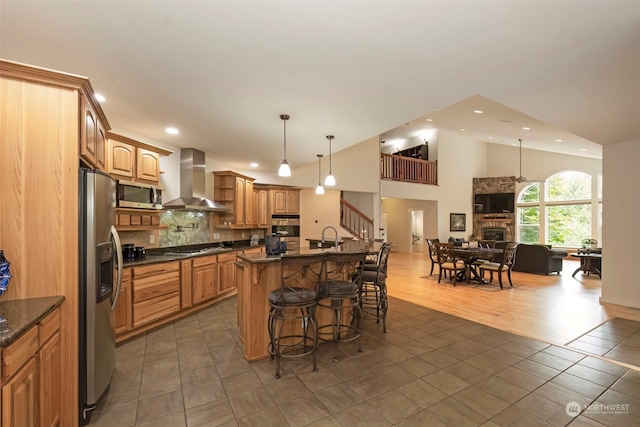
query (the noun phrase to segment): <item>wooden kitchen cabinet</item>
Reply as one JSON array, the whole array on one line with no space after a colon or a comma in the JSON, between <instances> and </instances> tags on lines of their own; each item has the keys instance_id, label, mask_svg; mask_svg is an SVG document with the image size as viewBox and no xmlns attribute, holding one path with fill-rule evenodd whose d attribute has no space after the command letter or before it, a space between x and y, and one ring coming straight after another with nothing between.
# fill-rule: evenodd
<instances>
[{"instance_id":1,"label":"wooden kitchen cabinet","mask_svg":"<svg viewBox=\"0 0 640 427\"><path fill-rule=\"evenodd\" d=\"M180 261L168 262L141 266L132 268L132 296L133 316L132 327L134 328L162 318L180 310Z\"/></svg>"},{"instance_id":2,"label":"wooden kitchen cabinet","mask_svg":"<svg viewBox=\"0 0 640 427\"><path fill-rule=\"evenodd\" d=\"M269 225L268 202L268 189L254 186L253 191L253 207L254 215L258 228L267 228Z\"/></svg>"},{"instance_id":3,"label":"wooden kitchen cabinet","mask_svg":"<svg viewBox=\"0 0 640 427\"><path fill-rule=\"evenodd\" d=\"M271 214L299 214L299 195L300 189L270 188L271 198Z\"/></svg>"},{"instance_id":4,"label":"wooden kitchen cabinet","mask_svg":"<svg viewBox=\"0 0 640 427\"><path fill-rule=\"evenodd\" d=\"M229 292L236 289L235 276L235 272L236 268L234 264L236 257L235 252L222 254L217 255L218 259L218 286L217 293L218 295Z\"/></svg>"},{"instance_id":5,"label":"wooden kitchen cabinet","mask_svg":"<svg viewBox=\"0 0 640 427\"><path fill-rule=\"evenodd\" d=\"M181 287L181 309L185 309L191 307L193 303L192 301L193 279L193 265L191 259L189 259L180 261Z\"/></svg>"},{"instance_id":6,"label":"wooden kitchen cabinet","mask_svg":"<svg viewBox=\"0 0 640 427\"><path fill-rule=\"evenodd\" d=\"M214 174L214 200L222 204L230 210L230 213L216 215L216 226L228 226L232 228L250 228L257 225L257 220L255 216L253 195L254 183L254 179L250 177L230 171L217 171L212 173Z\"/></svg>"},{"instance_id":7,"label":"wooden kitchen cabinet","mask_svg":"<svg viewBox=\"0 0 640 427\"><path fill-rule=\"evenodd\" d=\"M173 152L161 148L152 146L112 132L107 132L107 154L106 169L114 178L119 179L157 184L160 179L160 155L169 155Z\"/></svg>"},{"instance_id":8,"label":"wooden kitchen cabinet","mask_svg":"<svg viewBox=\"0 0 640 427\"><path fill-rule=\"evenodd\" d=\"M192 290L192 303L197 304L213 298L217 295L216 280L217 282L217 256L215 255L209 256L197 257L193 259Z\"/></svg>"},{"instance_id":9,"label":"wooden kitchen cabinet","mask_svg":"<svg viewBox=\"0 0 640 427\"><path fill-rule=\"evenodd\" d=\"M112 321L116 335L131 330L132 326L132 312L131 289L131 268L124 268L123 271L121 287L116 305L112 313Z\"/></svg>"},{"instance_id":10,"label":"wooden kitchen cabinet","mask_svg":"<svg viewBox=\"0 0 640 427\"><path fill-rule=\"evenodd\" d=\"M3 382L1 396L1 406L2 412L1 423L2 427L17 426L44 426L51 427L61 425L62 361L62 353L60 339L61 313L60 308L56 308L37 324L27 331L14 342L2 350L2 376Z\"/></svg>"},{"instance_id":11,"label":"wooden kitchen cabinet","mask_svg":"<svg viewBox=\"0 0 640 427\"><path fill-rule=\"evenodd\" d=\"M106 170L106 118L102 115L102 111L95 108L92 104L92 100L82 93L80 93L81 124L80 129L80 155L83 160L91 166L101 170Z\"/></svg>"}]
</instances>

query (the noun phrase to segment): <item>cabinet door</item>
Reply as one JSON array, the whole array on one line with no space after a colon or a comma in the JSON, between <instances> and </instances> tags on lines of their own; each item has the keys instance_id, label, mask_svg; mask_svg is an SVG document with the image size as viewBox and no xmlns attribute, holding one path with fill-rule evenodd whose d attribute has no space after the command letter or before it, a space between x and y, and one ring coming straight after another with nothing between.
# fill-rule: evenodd
<instances>
[{"instance_id":1,"label":"cabinet door","mask_svg":"<svg viewBox=\"0 0 640 427\"><path fill-rule=\"evenodd\" d=\"M268 226L268 195L267 190L262 190L258 190L256 208L257 213L256 215L259 226L266 227Z\"/></svg>"},{"instance_id":2,"label":"cabinet door","mask_svg":"<svg viewBox=\"0 0 640 427\"><path fill-rule=\"evenodd\" d=\"M192 301L194 305L212 298L216 296L216 278L217 268L216 264L211 264L198 267L193 268L193 282Z\"/></svg>"},{"instance_id":3,"label":"cabinet door","mask_svg":"<svg viewBox=\"0 0 640 427\"><path fill-rule=\"evenodd\" d=\"M218 286L217 293L220 294L234 290L236 288L235 277L235 253L230 253L228 254L218 255Z\"/></svg>"},{"instance_id":4,"label":"cabinet door","mask_svg":"<svg viewBox=\"0 0 640 427\"><path fill-rule=\"evenodd\" d=\"M95 165L99 170L106 171L106 158L107 144L106 133L103 125L101 121L97 119L96 126L96 153L95 157L96 161Z\"/></svg>"},{"instance_id":5,"label":"cabinet door","mask_svg":"<svg viewBox=\"0 0 640 427\"><path fill-rule=\"evenodd\" d=\"M2 388L2 425L7 427L9 426L32 427L37 426L38 410L37 404L38 376L38 365L36 357L32 357L26 363Z\"/></svg>"},{"instance_id":6,"label":"cabinet door","mask_svg":"<svg viewBox=\"0 0 640 427\"><path fill-rule=\"evenodd\" d=\"M287 192L284 190L273 190L273 213L287 213L287 208L286 204L287 202Z\"/></svg>"},{"instance_id":7,"label":"cabinet door","mask_svg":"<svg viewBox=\"0 0 640 427\"><path fill-rule=\"evenodd\" d=\"M254 188L253 181L247 179L245 182L245 196L244 200L245 206L244 208L245 212L245 225L256 225L257 221L255 214L254 206L253 189Z\"/></svg>"},{"instance_id":8,"label":"cabinet door","mask_svg":"<svg viewBox=\"0 0 640 427\"><path fill-rule=\"evenodd\" d=\"M237 225L243 225L245 222L245 210L244 212L245 204L245 182L244 178L236 177L235 192L235 196L234 203L235 201L234 222Z\"/></svg>"},{"instance_id":9,"label":"cabinet door","mask_svg":"<svg viewBox=\"0 0 640 427\"><path fill-rule=\"evenodd\" d=\"M160 155L157 153L146 149L138 148L137 151L137 159L136 178L143 180L152 181L156 183L159 181L160 169Z\"/></svg>"},{"instance_id":10,"label":"cabinet door","mask_svg":"<svg viewBox=\"0 0 640 427\"><path fill-rule=\"evenodd\" d=\"M112 321L116 335L128 331L132 328L132 312L131 289L130 269L122 273L123 275L122 284L116 305L114 310L112 313Z\"/></svg>"},{"instance_id":11,"label":"cabinet door","mask_svg":"<svg viewBox=\"0 0 640 427\"><path fill-rule=\"evenodd\" d=\"M108 154L107 171L109 174L113 174L133 179L134 175L135 159L135 147L125 143L113 140L108 140Z\"/></svg>"},{"instance_id":12,"label":"cabinet door","mask_svg":"<svg viewBox=\"0 0 640 427\"><path fill-rule=\"evenodd\" d=\"M188 260L184 260L180 262L181 289L181 308L184 309L192 306L192 264L192 260L190 259Z\"/></svg>"},{"instance_id":13,"label":"cabinet door","mask_svg":"<svg viewBox=\"0 0 640 427\"><path fill-rule=\"evenodd\" d=\"M89 165L96 166L96 157L97 145L96 141L97 123L97 119L95 113L84 96L81 96L82 122L81 127L80 150L80 154Z\"/></svg>"},{"instance_id":14,"label":"cabinet door","mask_svg":"<svg viewBox=\"0 0 640 427\"><path fill-rule=\"evenodd\" d=\"M295 190L287 190L286 193L286 213L291 214L299 214L299 192Z\"/></svg>"},{"instance_id":15,"label":"cabinet door","mask_svg":"<svg viewBox=\"0 0 640 427\"><path fill-rule=\"evenodd\" d=\"M54 427L59 426L60 422L61 401L62 383L61 368L62 359L60 343L60 333L58 331L40 348L39 359L40 366L39 371L39 375L40 383L39 385L40 427Z\"/></svg>"}]
</instances>

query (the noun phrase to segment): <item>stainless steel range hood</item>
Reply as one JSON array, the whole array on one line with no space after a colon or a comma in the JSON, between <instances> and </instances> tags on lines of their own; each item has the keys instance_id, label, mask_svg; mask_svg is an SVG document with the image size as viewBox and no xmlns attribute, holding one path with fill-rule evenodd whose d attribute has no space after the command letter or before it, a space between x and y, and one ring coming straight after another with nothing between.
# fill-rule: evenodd
<instances>
[{"instance_id":1,"label":"stainless steel range hood","mask_svg":"<svg viewBox=\"0 0 640 427\"><path fill-rule=\"evenodd\" d=\"M180 150L181 159L180 164L180 197L163 204L163 208L167 209L184 210L196 210L220 212L229 212L230 210L223 205L209 199L205 198L205 156L204 152L191 148Z\"/></svg>"}]
</instances>

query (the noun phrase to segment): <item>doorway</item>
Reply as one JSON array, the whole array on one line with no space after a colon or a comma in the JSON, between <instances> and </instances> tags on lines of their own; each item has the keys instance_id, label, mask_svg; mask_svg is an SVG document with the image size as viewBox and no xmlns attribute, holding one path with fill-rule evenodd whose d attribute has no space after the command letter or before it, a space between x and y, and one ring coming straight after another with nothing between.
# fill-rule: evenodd
<instances>
[{"instance_id":1,"label":"doorway","mask_svg":"<svg viewBox=\"0 0 640 427\"><path fill-rule=\"evenodd\" d=\"M424 232L423 228L424 224L424 210L414 210L409 210L410 215L411 233L410 240L411 238L410 252L424 252Z\"/></svg>"}]
</instances>

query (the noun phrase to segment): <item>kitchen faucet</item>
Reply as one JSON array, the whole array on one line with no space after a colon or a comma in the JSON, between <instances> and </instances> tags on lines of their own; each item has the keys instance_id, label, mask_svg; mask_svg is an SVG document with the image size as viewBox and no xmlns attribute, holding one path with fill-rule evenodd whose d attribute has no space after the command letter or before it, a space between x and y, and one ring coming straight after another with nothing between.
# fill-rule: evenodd
<instances>
[{"instance_id":1,"label":"kitchen faucet","mask_svg":"<svg viewBox=\"0 0 640 427\"><path fill-rule=\"evenodd\" d=\"M321 237L321 241L322 245L324 244L325 240L324 233L325 235L325 230L330 229L331 229L334 231L335 235L335 248L337 251L338 247L338 232L336 228L332 226L327 226L323 228Z\"/></svg>"}]
</instances>

